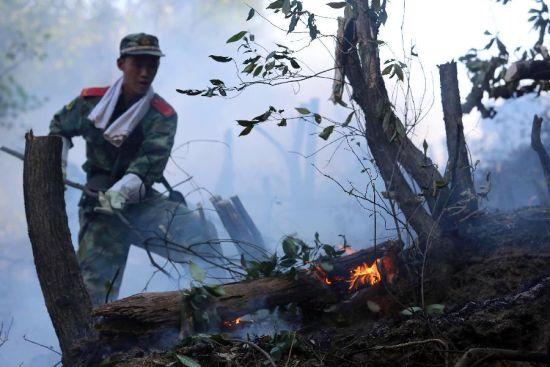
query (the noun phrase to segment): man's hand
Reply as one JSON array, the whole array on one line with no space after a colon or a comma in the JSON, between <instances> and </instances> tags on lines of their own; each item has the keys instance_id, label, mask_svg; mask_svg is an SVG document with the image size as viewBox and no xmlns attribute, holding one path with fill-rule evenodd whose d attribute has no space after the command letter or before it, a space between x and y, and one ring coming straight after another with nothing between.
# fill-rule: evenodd
<instances>
[{"instance_id":1,"label":"man's hand","mask_svg":"<svg viewBox=\"0 0 550 367\"><path fill-rule=\"evenodd\" d=\"M94 208L94 211L99 213L111 215L114 214L114 210L122 210L126 203L126 197L118 191L110 190L104 193L102 192L98 192L98 199L100 206Z\"/></svg>"}]
</instances>

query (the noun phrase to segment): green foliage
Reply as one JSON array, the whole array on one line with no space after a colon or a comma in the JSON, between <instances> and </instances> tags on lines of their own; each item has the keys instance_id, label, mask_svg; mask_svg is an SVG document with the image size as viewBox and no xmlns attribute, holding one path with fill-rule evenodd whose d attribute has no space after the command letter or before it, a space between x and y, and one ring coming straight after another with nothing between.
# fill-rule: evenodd
<instances>
[{"instance_id":1,"label":"green foliage","mask_svg":"<svg viewBox=\"0 0 550 367\"><path fill-rule=\"evenodd\" d=\"M439 315L443 314L446 306L442 304L429 304L431 305L427 305L424 309L418 306L412 306L405 309L400 312L402 315L407 316L413 316L411 315L417 314L424 313L428 315Z\"/></svg>"},{"instance_id":2,"label":"green foliage","mask_svg":"<svg viewBox=\"0 0 550 367\"><path fill-rule=\"evenodd\" d=\"M298 269L305 269L320 265L324 270L328 272L332 270L331 265L328 261L339 257L346 252L342 249L337 249L333 246L322 242L318 233L315 233L313 245L309 245L302 240L294 236L286 236L283 240L282 244L283 256L279 257L274 253L269 259L262 261L247 261L241 256L241 264L247 274L247 279L253 279L272 276L287 276L294 279L297 275Z\"/></svg>"},{"instance_id":3,"label":"green foliage","mask_svg":"<svg viewBox=\"0 0 550 367\"><path fill-rule=\"evenodd\" d=\"M475 107L479 110L483 117L493 118L496 113L493 107L487 106L481 101L486 93L491 99L502 98L514 98L529 93L535 93L540 94L540 92L550 90L550 84L545 81L536 80L529 85L520 85L517 80L505 80L505 75L511 63L517 61L533 61L541 55L546 58L543 46L546 34L550 31L549 8L543 0L533 0L537 6L528 11L529 15L528 22L532 24L534 31L538 32L538 36L532 47L518 47L511 52L499 36L488 31L483 33L490 37L485 46L480 49L472 48L463 56L459 60L466 66L470 80L472 84L472 88L463 107L463 112L468 113ZM511 0L496 0L506 5ZM512 60L512 56L517 57Z\"/></svg>"},{"instance_id":4,"label":"green foliage","mask_svg":"<svg viewBox=\"0 0 550 367\"><path fill-rule=\"evenodd\" d=\"M389 75L390 79L396 76L400 81L404 81L404 73L403 69L407 67L405 63L398 61L394 59L389 59L384 62L385 67L382 71L382 75Z\"/></svg>"},{"instance_id":5,"label":"green foliage","mask_svg":"<svg viewBox=\"0 0 550 367\"><path fill-rule=\"evenodd\" d=\"M191 261L189 264L189 267L190 273L193 279L197 282L203 282L206 277L206 271Z\"/></svg>"},{"instance_id":6,"label":"green foliage","mask_svg":"<svg viewBox=\"0 0 550 367\"><path fill-rule=\"evenodd\" d=\"M193 359L189 357L182 355L176 354L176 357L183 367L201 367L201 365Z\"/></svg>"}]
</instances>

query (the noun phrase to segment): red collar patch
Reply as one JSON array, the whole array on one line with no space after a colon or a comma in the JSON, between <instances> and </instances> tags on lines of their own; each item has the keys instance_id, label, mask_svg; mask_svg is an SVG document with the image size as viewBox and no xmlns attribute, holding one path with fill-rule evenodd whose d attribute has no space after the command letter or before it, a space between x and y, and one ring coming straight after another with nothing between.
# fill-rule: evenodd
<instances>
[{"instance_id":1,"label":"red collar patch","mask_svg":"<svg viewBox=\"0 0 550 367\"><path fill-rule=\"evenodd\" d=\"M165 117L170 117L174 115L176 113L172 106L167 103L164 99L157 95L155 95L151 101L151 106L157 110L159 112Z\"/></svg>"},{"instance_id":2,"label":"red collar patch","mask_svg":"<svg viewBox=\"0 0 550 367\"><path fill-rule=\"evenodd\" d=\"M81 97L102 97L106 92L109 88L110 87L94 87L90 88L84 88L81 92Z\"/></svg>"}]
</instances>

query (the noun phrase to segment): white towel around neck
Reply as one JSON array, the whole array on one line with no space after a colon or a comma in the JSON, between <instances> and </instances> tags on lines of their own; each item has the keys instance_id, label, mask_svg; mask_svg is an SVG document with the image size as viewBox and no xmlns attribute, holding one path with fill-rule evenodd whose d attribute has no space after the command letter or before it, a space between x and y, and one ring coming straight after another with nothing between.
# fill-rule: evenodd
<instances>
[{"instance_id":1,"label":"white towel around neck","mask_svg":"<svg viewBox=\"0 0 550 367\"><path fill-rule=\"evenodd\" d=\"M106 129L114 110L121 92L123 78L121 77L112 85L91 112L88 117L94 124L96 128L104 130L103 134L104 138L116 147L120 147L125 140L145 115L149 109L151 100L155 94L151 86L146 94L136 102L120 116Z\"/></svg>"}]
</instances>

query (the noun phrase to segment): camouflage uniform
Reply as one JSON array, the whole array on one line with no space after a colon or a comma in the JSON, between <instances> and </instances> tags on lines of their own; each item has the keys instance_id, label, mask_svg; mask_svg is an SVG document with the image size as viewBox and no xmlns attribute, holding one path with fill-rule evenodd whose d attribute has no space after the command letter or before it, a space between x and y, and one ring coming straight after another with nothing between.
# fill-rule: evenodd
<instances>
[{"instance_id":1,"label":"camouflage uniform","mask_svg":"<svg viewBox=\"0 0 550 367\"><path fill-rule=\"evenodd\" d=\"M122 212L142 234L144 238L153 239L148 245L154 245L155 239L177 236L177 240L192 243L216 237L215 229L195 212L191 212L184 204L169 201L151 189L153 183L161 181L174 141L177 123L177 115L171 106L155 93L148 111L121 146L117 148L103 137L103 130L98 129L87 117L109 88L87 88L76 98L55 114L50 126L50 134L62 136L68 139L81 135L86 141L86 160L82 167L87 174L87 187L94 191L105 191L126 174L132 173L140 177L147 189L147 194L140 202L127 205ZM80 226L78 256L84 280L94 305L103 304L109 290L109 299L117 299L130 244L140 241L131 229L114 216L93 212L98 205L97 199L83 194L79 204ZM111 123L122 113L117 106L111 117ZM184 218L176 221L172 230L168 224L174 218ZM163 227L160 225L164 219L167 224ZM159 234L159 227L165 231Z\"/></svg>"}]
</instances>

